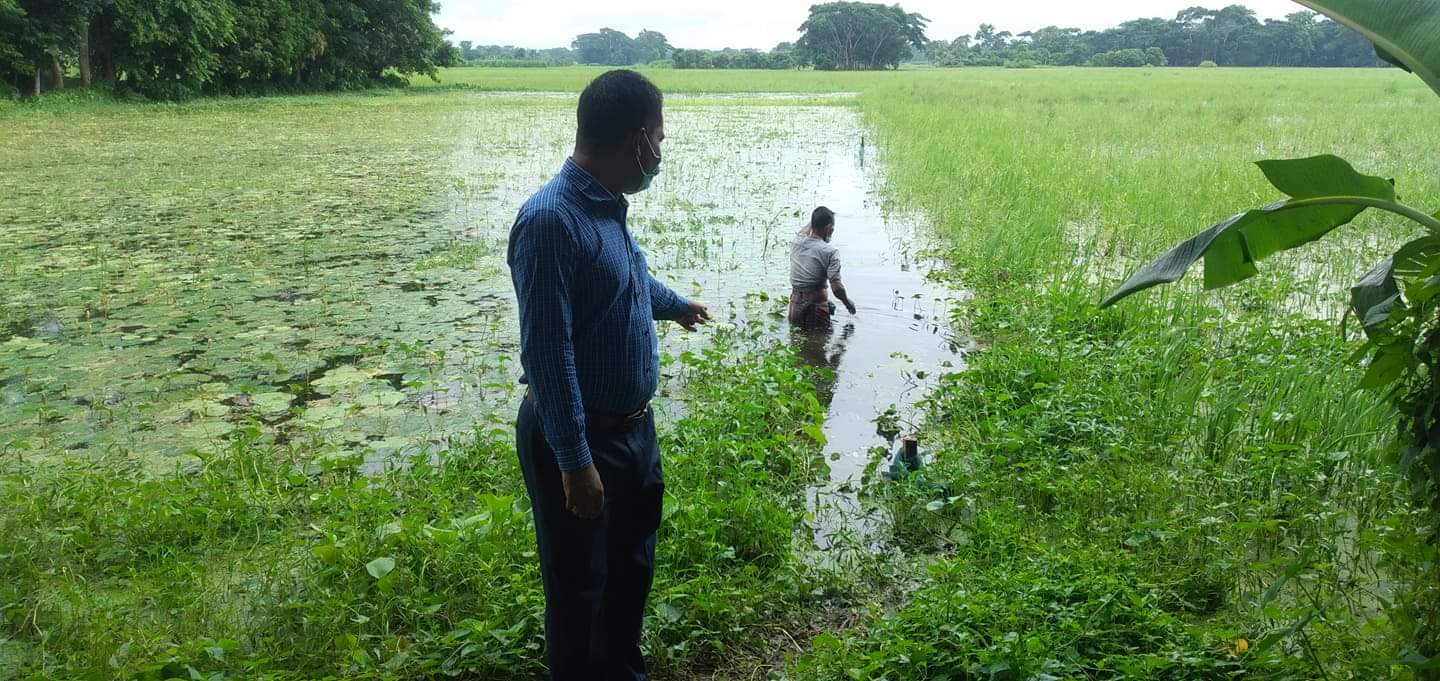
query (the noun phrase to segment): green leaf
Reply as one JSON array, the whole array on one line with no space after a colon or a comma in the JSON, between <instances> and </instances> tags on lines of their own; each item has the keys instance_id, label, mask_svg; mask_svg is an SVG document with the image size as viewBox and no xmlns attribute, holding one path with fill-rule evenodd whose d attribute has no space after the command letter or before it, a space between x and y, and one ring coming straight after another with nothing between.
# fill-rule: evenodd
<instances>
[{"instance_id":1,"label":"green leaf","mask_svg":"<svg viewBox=\"0 0 1440 681\"><path fill-rule=\"evenodd\" d=\"M1290 197L1300 199L1327 196L1362 196L1392 200L1396 199L1392 181L1383 178L1359 174L1346 160L1326 154L1306 158L1287 160L1263 160L1256 163L1274 187Z\"/></svg>"},{"instance_id":2,"label":"green leaf","mask_svg":"<svg viewBox=\"0 0 1440 681\"><path fill-rule=\"evenodd\" d=\"M338 560L340 553L338 548L332 544L327 544L314 547L311 551L320 561L327 563L332 563Z\"/></svg>"},{"instance_id":3,"label":"green leaf","mask_svg":"<svg viewBox=\"0 0 1440 681\"><path fill-rule=\"evenodd\" d=\"M1101 303L1100 308L1105 308L1128 296L1160 284L1174 282L1182 278L1190 266L1202 257L1220 235L1231 229L1246 214L1241 214L1217 224L1175 247L1161 257L1137 271L1134 275Z\"/></svg>"},{"instance_id":4,"label":"green leaf","mask_svg":"<svg viewBox=\"0 0 1440 681\"><path fill-rule=\"evenodd\" d=\"M1388 318L1390 311L1399 300L1399 289L1394 277L1394 256L1388 257L1367 273L1350 291L1350 310L1360 322L1366 335L1373 338L1378 330L1378 324Z\"/></svg>"},{"instance_id":5,"label":"green leaf","mask_svg":"<svg viewBox=\"0 0 1440 681\"><path fill-rule=\"evenodd\" d=\"M683 611L679 608L668 603L660 603L656 608L657 613L664 622L671 624L678 622L683 616Z\"/></svg>"},{"instance_id":6,"label":"green leaf","mask_svg":"<svg viewBox=\"0 0 1440 681\"><path fill-rule=\"evenodd\" d=\"M1389 385L1402 377L1416 362L1413 352L1407 343L1398 342L1379 345L1365 375L1360 382L1360 387L1364 389L1378 389Z\"/></svg>"},{"instance_id":7,"label":"green leaf","mask_svg":"<svg viewBox=\"0 0 1440 681\"><path fill-rule=\"evenodd\" d=\"M1291 196L1291 200L1281 201L1236 215L1213 226L1179 245L1138 271L1100 304L1103 309L1128 296L1160 284L1178 281L1195 261L1204 258L1206 289L1215 289L1242 281L1258 273L1257 261L1275 253L1306 244L1353 220L1366 206L1355 204L1293 206L1292 202L1323 197L1361 197L1391 201L1395 199L1394 187L1387 179L1359 174L1344 160L1329 154L1301 159L1263 161L1257 164L1273 185Z\"/></svg>"},{"instance_id":8,"label":"green leaf","mask_svg":"<svg viewBox=\"0 0 1440 681\"><path fill-rule=\"evenodd\" d=\"M1296 0L1301 4L1326 15L1338 22L1357 31L1374 43L1380 55L1390 61L1399 63L1418 76L1438 94L1440 94L1440 0Z\"/></svg>"},{"instance_id":9,"label":"green leaf","mask_svg":"<svg viewBox=\"0 0 1440 681\"><path fill-rule=\"evenodd\" d=\"M1313 608L1309 610L1301 617L1285 629L1273 632L1264 637L1252 648L1253 654L1258 655L1263 653L1280 641L1289 638L1305 628L1315 617L1321 616L1340 598L1341 594L1337 593L1319 608Z\"/></svg>"},{"instance_id":10,"label":"green leaf","mask_svg":"<svg viewBox=\"0 0 1440 681\"><path fill-rule=\"evenodd\" d=\"M369 562L366 566L367 572L374 578L378 580L383 578L394 569L396 562L393 557L380 557Z\"/></svg>"},{"instance_id":11,"label":"green leaf","mask_svg":"<svg viewBox=\"0 0 1440 681\"><path fill-rule=\"evenodd\" d=\"M251 396L251 404L254 410L266 415L280 414L286 412L294 399L293 395L283 392L267 392Z\"/></svg>"},{"instance_id":12,"label":"green leaf","mask_svg":"<svg viewBox=\"0 0 1440 681\"><path fill-rule=\"evenodd\" d=\"M1381 46L1376 45L1375 50L1377 57L1395 66L1400 68L1408 73L1413 73L1412 69L1407 66L1397 58L1384 50Z\"/></svg>"},{"instance_id":13,"label":"green leaf","mask_svg":"<svg viewBox=\"0 0 1440 681\"><path fill-rule=\"evenodd\" d=\"M1421 281L1417 281L1408 285L1405 290L1405 296L1412 304L1419 305L1427 302L1438 294L1440 294L1440 276L1431 276Z\"/></svg>"},{"instance_id":14,"label":"green leaf","mask_svg":"<svg viewBox=\"0 0 1440 681\"><path fill-rule=\"evenodd\" d=\"M1262 609L1274 599L1285 584L1296 577L1310 565L1311 549L1306 548L1294 561L1287 565L1280 577L1263 592L1257 604L1257 609Z\"/></svg>"},{"instance_id":15,"label":"green leaf","mask_svg":"<svg viewBox=\"0 0 1440 681\"><path fill-rule=\"evenodd\" d=\"M1394 201L1396 197L1393 184L1384 178L1359 174L1347 161L1332 155L1321 155L1302 159L1261 161L1257 164L1273 186L1293 199L1309 199L1332 196L1352 196ZM1353 220L1365 207L1357 205L1322 205L1278 211L1262 223L1248 223L1237 228L1241 232L1252 258L1259 260L1275 253L1300 246L1320 238L1334 229Z\"/></svg>"},{"instance_id":16,"label":"green leaf","mask_svg":"<svg viewBox=\"0 0 1440 681\"><path fill-rule=\"evenodd\" d=\"M827 442L827 438L821 428L817 425L812 424L804 427L802 431L819 445L824 446Z\"/></svg>"},{"instance_id":17,"label":"green leaf","mask_svg":"<svg viewBox=\"0 0 1440 681\"><path fill-rule=\"evenodd\" d=\"M1440 273L1440 236L1426 236L1408 242L1394 253L1394 274L1405 277L1428 277Z\"/></svg>"}]
</instances>

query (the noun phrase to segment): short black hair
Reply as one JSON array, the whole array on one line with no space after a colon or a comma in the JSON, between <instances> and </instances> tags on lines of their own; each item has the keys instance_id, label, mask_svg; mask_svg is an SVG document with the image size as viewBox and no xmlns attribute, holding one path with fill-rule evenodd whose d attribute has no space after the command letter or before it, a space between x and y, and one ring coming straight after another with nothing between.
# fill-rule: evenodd
<instances>
[{"instance_id":1,"label":"short black hair","mask_svg":"<svg viewBox=\"0 0 1440 681\"><path fill-rule=\"evenodd\" d=\"M610 151L621 145L635 131L661 122L663 97L659 89L646 77L632 70L618 69L606 72L590 82L580 96L577 111L577 140L581 145L598 152Z\"/></svg>"},{"instance_id":2,"label":"short black hair","mask_svg":"<svg viewBox=\"0 0 1440 681\"><path fill-rule=\"evenodd\" d=\"M812 229L822 229L832 227L835 221L835 215L833 211L824 206L818 206L812 213L810 225L811 224Z\"/></svg>"}]
</instances>

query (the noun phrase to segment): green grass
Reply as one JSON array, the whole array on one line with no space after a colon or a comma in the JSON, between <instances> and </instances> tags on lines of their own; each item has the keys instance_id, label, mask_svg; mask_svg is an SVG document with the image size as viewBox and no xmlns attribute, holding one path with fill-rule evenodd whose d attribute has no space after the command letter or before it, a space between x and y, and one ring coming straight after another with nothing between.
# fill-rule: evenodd
<instances>
[{"instance_id":1,"label":"green grass","mask_svg":"<svg viewBox=\"0 0 1440 681\"><path fill-rule=\"evenodd\" d=\"M0 600L19 660L0 657L9 678L131 677L194 669L210 678L408 678L469 674L473 678L526 679L539 675L542 606L528 509L515 458L504 429L452 439L436 461L422 451L405 468L370 477L355 474L360 459L315 441L273 445L253 426L192 469L157 478L119 459L64 464L5 462L0 490L4 505ZM665 432L667 507L647 641L651 661L661 673L764 654L764 644L785 627L802 627L815 591L844 581L804 561L801 522L805 488L821 463L813 444L798 432L821 417L808 380L786 353L756 354L754 340L742 333L718 336L714 350L684 360L690 412ZM367 567L379 558L394 568L379 574Z\"/></svg>"},{"instance_id":2,"label":"green grass","mask_svg":"<svg viewBox=\"0 0 1440 681\"><path fill-rule=\"evenodd\" d=\"M879 134L890 172L887 195L897 206L929 216L958 283L976 289L976 298L955 313L983 343L967 374L932 396L939 416L929 424L941 469L927 474L948 483L951 495L937 508L906 494L889 500L903 538L946 555L909 603L842 638L826 638L795 670L800 678L934 678L1226 678L1240 665L1264 677L1368 678L1406 672L1378 663L1406 650L1410 616L1424 616L1426 564L1435 554L1420 538L1434 522L1410 511L1386 449L1392 433L1378 396L1354 391L1360 373L1345 359L1357 344L1341 340L1337 326L1345 288L1413 228L1369 215L1319 247L1266 262L1263 276L1223 293L1202 297L1195 283L1151 292L1110 312L1099 312L1095 303L1131 269L1216 220L1275 197L1249 160L1337 152L1368 172L1393 176L1409 201L1440 207L1438 159L1413 151L1436 144L1438 103L1419 83L1395 71L1159 71L1133 74L1101 71L947 74L948 89L913 78L862 93L860 107ZM1320 610L1322 615L1263 654L1231 655L1237 638L1251 644ZM1299 578L1280 585L1267 603L1262 597L1300 555Z\"/></svg>"},{"instance_id":3,"label":"green grass","mask_svg":"<svg viewBox=\"0 0 1440 681\"><path fill-rule=\"evenodd\" d=\"M813 391L788 354L741 333L666 367L683 383L687 415L664 431L672 491L646 645L666 678L699 678L717 668L768 669L788 650L787 678L1407 678L1381 661L1402 652L1410 632L1403 617L1433 551L1417 538L1436 521L1411 510L1387 454L1388 418L1375 396L1351 390L1358 377L1337 327L1345 287L1409 231L1395 220L1369 215L1317 247L1264 262L1262 276L1219 294L1201 294L1198 282L1149 292L1105 313L1095 303L1133 267L1218 219L1275 197L1250 160L1337 152L1363 172L1393 177L1409 204L1440 209L1437 101L1418 81L1395 70L981 70L868 73L650 71L677 107L855 106L882 152L888 205L924 217L953 283L975 292L952 316L983 348L933 394L925 437L943 495L896 485L867 493L889 516L887 541L910 562L860 559L840 571L818 568L804 545L803 489L817 475L813 444L797 433L817 417ZM1 105L0 194L0 387L0 677L120 678L192 668L213 678L418 678L465 670L482 678L526 678L538 673L540 601L523 494L506 434L509 366L498 260L507 215L468 212L543 181L543 169L487 167L491 149L454 142L482 138L508 154L547 155L530 133L563 118L570 99L479 98L465 90L577 92L599 69L447 69L438 89L156 105L73 95ZM415 467L368 478L355 472L368 446L415 458ZM452 390L467 396L467 411L422 411L395 400ZM424 319L455 317L465 332L439 347ZM1259 654L1257 642L1320 610L1304 629ZM275 409L277 391L312 403L303 415ZM395 569L377 580L365 568L375 558L394 558ZM61 341L51 338L48 314L64 320ZM803 92L796 100L744 93ZM451 445L436 464L421 455ZM479 169L457 184L454 167Z\"/></svg>"}]
</instances>

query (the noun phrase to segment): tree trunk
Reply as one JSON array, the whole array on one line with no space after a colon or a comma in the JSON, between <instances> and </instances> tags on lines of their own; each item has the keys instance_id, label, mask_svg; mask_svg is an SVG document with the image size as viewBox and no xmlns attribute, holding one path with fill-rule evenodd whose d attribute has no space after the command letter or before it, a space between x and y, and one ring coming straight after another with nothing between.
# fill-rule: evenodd
<instances>
[{"instance_id":1,"label":"tree trunk","mask_svg":"<svg viewBox=\"0 0 1440 681\"><path fill-rule=\"evenodd\" d=\"M41 93L42 80L41 77L42 71L41 67L37 65L35 68L34 81L34 95L38 97Z\"/></svg>"},{"instance_id":2,"label":"tree trunk","mask_svg":"<svg viewBox=\"0 0 1440 681\"><path fill-rule=\"evenodd\" d=\"M65 77L63 68L57 57L52 57L52 66L54 77L54 88L58 90L63 90L65 86L64 79Z\"/></svg>"},{"instance_id":3,"label":"tree trunk","mask_svg":"<svg viewBox=\"0 0 1440 681\"><path fill-rule=\"evenodd\" d=\"M88 21L80 37L79 53L78 57L80 73L83 86L87 88L92 85L91 58L90 49L90 26Z\"/></svg>"}]
</instances>

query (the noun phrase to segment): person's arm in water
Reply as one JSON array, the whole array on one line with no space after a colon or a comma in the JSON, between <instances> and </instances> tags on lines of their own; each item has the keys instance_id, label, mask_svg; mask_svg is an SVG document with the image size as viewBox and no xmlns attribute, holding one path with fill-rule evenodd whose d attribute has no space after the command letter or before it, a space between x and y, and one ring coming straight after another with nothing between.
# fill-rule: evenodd
<instances>
[{"instance_id":1,"label":"person's arm in water","mask_svg":"<svg viewBox=\"0 0 1440 681\"><path fill-rule=\"evenodd\" d=\"M833 252L827 265L827 274L832 292L843 303L850 314L854 315L857 311L856 305L849 297L840 277L841 271L840 258L838 252Z\"/></svg>"},{"instance_id":2,"label":"person's arm in water","mask_svg":"<svg viewBox=\"0 0 1440 681\"><path fill-rule=\"evenodd\" d=\"M835 277L830 280L830 285L834 294L844 305L849 313L853 315L857 313L857 308L853 301L849 298L846 290L839 277Z\"/></svg>"}]
</instances>

